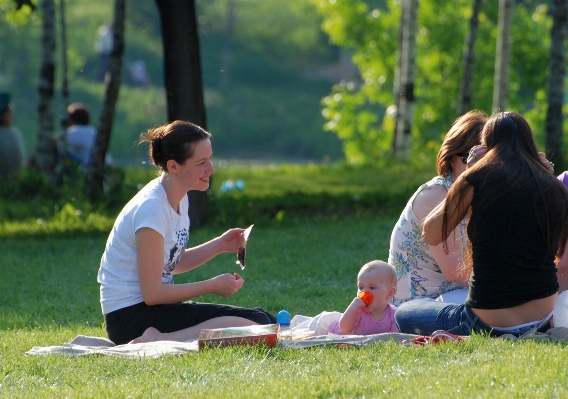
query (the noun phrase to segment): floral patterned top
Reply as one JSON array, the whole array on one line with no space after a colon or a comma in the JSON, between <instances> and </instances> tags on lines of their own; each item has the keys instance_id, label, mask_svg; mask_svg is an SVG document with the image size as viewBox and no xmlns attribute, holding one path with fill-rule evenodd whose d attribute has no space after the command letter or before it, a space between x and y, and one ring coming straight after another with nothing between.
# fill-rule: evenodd
<instances>
[{"instance_id":1,"label":"floral patterned top","mask_svg":"<svg viewBox=\"0 0 568 399\"><path fill-rule=\"evenodd\" d=\"M436 298L442 294L464 287L446 280L432 255L428 246L421 238L420 222L412 210L412 205L415 198L421 191L434 185L442 186L448 190L454 181L453 175L443 177L438 176L421 186L409 200L393 230L391 237L388 262L397 269L397 292L391 302L395 307L411 299L422 297ZM462 256L465 252L467 243L466 228L467 221L464 219L456 229L462 243Z\"/></svg>"}]
</instances>

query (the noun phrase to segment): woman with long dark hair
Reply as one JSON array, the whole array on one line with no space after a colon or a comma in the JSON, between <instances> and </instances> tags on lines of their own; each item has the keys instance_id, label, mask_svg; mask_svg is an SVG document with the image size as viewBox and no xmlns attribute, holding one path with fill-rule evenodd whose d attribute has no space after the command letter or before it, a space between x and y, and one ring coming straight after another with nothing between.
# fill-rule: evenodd
<instances>
[{"instance_id":1,"label":"woman with long dark hair","mask_svg":"<svg viewBox=\"0 0 568 399\"><path fill-rule=\"evenodd\" d=\"M446 199L428 215L423 225L423 240L430 245L437 245L446 241L459 222L469 213L468 231L469 247L464 264L469 277L469 295L464 305L447 304L425 299L419 299L402 304L397 310L395 318L401 332L427 335L439 329L462 335L468 335L472 332L490 332L494 335L512 334L520 335L550 318L558 292L555 258L563 254L568 234L568 192L545 165L537 150L530 127L523 117L513 112L495 114L487 121L481 133L481 146L472 147L468 161L468 168L456 181L449 191Z\"/></svg>"}]
</instances>

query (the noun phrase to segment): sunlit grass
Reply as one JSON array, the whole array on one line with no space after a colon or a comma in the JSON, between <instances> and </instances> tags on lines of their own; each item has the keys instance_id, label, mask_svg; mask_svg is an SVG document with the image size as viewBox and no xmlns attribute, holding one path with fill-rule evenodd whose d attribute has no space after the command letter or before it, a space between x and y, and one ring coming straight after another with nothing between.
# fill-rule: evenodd
<instances>
[{"instance_id":1,"label":"sunlit grass","mask_svg":"<svg viewBox=\"0 0 568 399\"><path fill-rule=\"evenodd\" d=\"M33 346L61 345L80 335L105 336L96 275L106 236L90 238L4 238L0 243L0 397L193 397L197 398L304 397L352 397L435 398L443 397L510 398L567 397L568 351L565 343L516 342L477 336L464 343L408 348L390 342L362 348L319 347L299 350L261 347L212 349L204 352L152 359L142 358L131 359L93 355L82 357L53 356L39 357L24 355ZM245 280L244 288L229 299L208 295L198 300L252 306L261 306L274 313L285 307L292 314L314 315L325 310L343 311L355 293L357 270L370 259L386 259L390 232L396 217L296 222L285 226L257 224L253 230L247 249L247 268L241 271L233 254L224 254L178 281L198 280L226 272L239 272ZM190 243L196 245L221 233L223 229L209 227L193 231Z\"/></svg>"}]
</instances>

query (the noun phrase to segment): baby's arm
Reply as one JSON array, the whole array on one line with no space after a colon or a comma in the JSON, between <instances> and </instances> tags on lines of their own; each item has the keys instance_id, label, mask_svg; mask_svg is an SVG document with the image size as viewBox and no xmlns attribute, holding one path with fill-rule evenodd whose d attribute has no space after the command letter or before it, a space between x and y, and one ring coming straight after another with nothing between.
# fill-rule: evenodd
<instances>
[{"instance_id":1,"label":"baby's arm","mask_svg":"<svg viewBox=\"0 0 568 399\"><path fill-rule=\"evenodd\" d=\"M396 310L391 308L386 310L388 311L386 312L390 313L389 316L391 320L391 323L389 332L400 332L400 331L395 321L394 315L395 311ZM392 314L391 312L392 310Z\"/></svg>"},{"instance_id":2,"label":"baby's arm","mask_svg":"<svg viewBox=\"0 0 568 399\"><path fill-rule=\"evenodd\" d=\"M342 334L349 334L354 330L356 321L357 315L358 310L365 307L365 302L359 297L355 297L344 313L341 317L339 323L339 328Z\"/></svg>"}]
</instances>

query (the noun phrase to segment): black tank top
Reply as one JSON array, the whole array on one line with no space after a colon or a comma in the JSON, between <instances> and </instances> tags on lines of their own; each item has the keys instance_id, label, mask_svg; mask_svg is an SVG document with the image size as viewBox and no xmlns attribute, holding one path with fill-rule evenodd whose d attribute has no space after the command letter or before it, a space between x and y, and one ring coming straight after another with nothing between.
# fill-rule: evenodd
<instances>
[{"instance_id":1,"label":"black tank top","mask_svg":"<svg viewBox=\"0 0 568 399\"><path fill-rule=\"evenodd\" d=\"M548 209L534 177L525 179L512 190L491 201L487 199L487 187L507 187L504 183L506 177L493 173L489 179L486 173L473 173L465 178L474 188L474 196L472 202L472 212L467 231L472 247L473 271L469 281L470 289L466 304L472 308L487 309L499 309L517 306L532 300L548 297L558 291L558 285L554 261L557 247L549 248L548 233L543 220L539 220L536 210ZM549 209L549 223L559 223L554 218L554 211ZM558 242L561 237L555 237L553 242Z\"/></svg>"}]
</instances>

